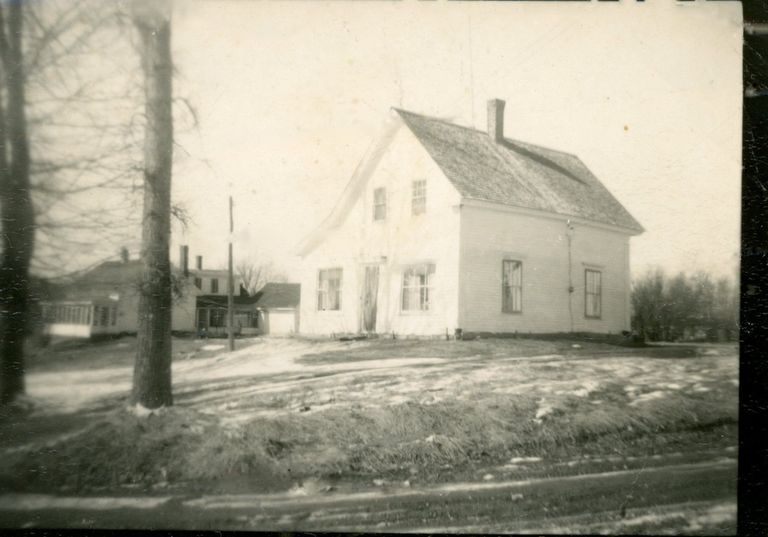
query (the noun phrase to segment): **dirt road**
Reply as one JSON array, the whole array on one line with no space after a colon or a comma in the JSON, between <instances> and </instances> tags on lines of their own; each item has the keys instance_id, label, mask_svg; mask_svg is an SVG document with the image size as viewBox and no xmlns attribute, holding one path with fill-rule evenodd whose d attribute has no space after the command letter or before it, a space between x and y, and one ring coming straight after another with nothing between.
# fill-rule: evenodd
<instances>
[{"instance_id":1,"label":"dirt road","mask_svg":"<svg viewBox=\"0 0 768 537\"><path fill-rule=\"evenodd\" d=\"M131 496L71 497L21 494L0 496L0 527L18 527L212 529L294 531L448 532L503 533L641 533L734 534L736 530L736 459L726 455L702 462L642 466L633 469L521 480L486 480L417 487L402 483L363 487L352 483L326 487L309 483L303 488L279 494L197 495L171 490L149 496Z\"/></svg>"}]
</instances>

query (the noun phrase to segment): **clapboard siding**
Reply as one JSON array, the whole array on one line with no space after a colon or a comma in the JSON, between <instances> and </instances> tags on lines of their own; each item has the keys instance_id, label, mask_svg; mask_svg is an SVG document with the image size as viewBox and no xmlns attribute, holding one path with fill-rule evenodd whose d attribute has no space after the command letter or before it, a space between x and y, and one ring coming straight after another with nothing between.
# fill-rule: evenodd
<instances>
[{"instance_id":1,"label":"clapboard siding","mask_svg":"<svg viewBox=\"0 0 768 537\"><path fill-rule=\"evenodd\" d=\"M571 279L574 290L570 298L573 317L573 326L569 310L568 247L566 219L522 214L508 208L477 207L467 204L462 208L460 282L460 327L467 332L531 332L538 333L574 331L615 332L628 329L629 288L628 265L628 236L585 224L574 224L571 249ZM522 313L502 313L502 263L504 259L520 260L523 267ZM602 314L600 319L588 319L585 315L585 270L588 266L602 272Z\"/></svg>"},{"instance_id":2,"label":"clapboard siding","mask_svg":"<svg viewBox=\"0 0 768 537\"><path fill-rule=\"evenodd\" d=\"M376 332L404 335L452 334L457 325L458 312L459 196L409 130L401 127L394 136L376 168L361 189L355 202L340 225L329 230L323 241L304 257L301 291L301 333L323 334L356 332L360 330L361 295L366 263L380 266ZM432 309L428 312L400 312L403 269L410 265L424 262L435 263ZM323 268L343 268L342 300L341 311L317 311L318 271ZM412 183L416 180L427 180L427 205L425 214L415 216L411 214ZM382 221L373 221L373 190L382 187L387 190L387 217Z\"/></svg>"}]
</instances>

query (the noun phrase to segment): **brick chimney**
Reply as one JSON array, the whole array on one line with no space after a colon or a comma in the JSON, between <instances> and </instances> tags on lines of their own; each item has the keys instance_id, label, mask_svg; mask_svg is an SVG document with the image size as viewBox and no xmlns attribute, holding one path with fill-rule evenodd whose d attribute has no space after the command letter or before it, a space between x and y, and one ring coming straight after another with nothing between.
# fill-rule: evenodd
<instances>
[{"instance_id":1,"label":"brick chimney","mask_svg":"<svg viewBox=\"0 0 768 537\"><path fill-rule=\"evenodd\" d=\"M504 111L505 101L498 99L490 99L487 104L487 133L496 143L503 141L504 137Z\"/></svg>"},{"instance_id":2,"label":"brick chimney","mask_svg":"<svg viewBox=\"0 0 768 537\"><path fill-rule=\"evenodd\" d=\"M198 270L202 270L203 268L203 258L201 255L197 255L199 256L196 256L196 269Z\"/></svg>"},{"instance_id":3,"label":"brick chimney","mask_svg":"<svg viewBox=\"0 0 768 537\"><path fill-rule=\"evenodd\" d=\"M185 277L189 275L188 254L189 249L187 245L180 245L180 267L182 272Z\"/></svg>"}]
</instances>

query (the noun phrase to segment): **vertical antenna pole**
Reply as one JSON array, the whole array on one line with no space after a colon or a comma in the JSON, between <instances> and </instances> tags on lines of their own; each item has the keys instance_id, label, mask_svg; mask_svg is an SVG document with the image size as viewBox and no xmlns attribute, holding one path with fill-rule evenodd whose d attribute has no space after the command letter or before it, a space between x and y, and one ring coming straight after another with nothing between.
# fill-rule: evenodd
<instances>
[{"instance_id":1,"label":"vertical antenna pole","mask_svg":"<svg viewBox=\"0 0 768 537\"><path fill-rule=\"evenodd\" d=\"M234 339L234 289L233 266L233 200L231 195L229 198L229 214L230 228L228 250L228 315L227 319L229 351L235 350Z\"/></svg>"}]
</instances>

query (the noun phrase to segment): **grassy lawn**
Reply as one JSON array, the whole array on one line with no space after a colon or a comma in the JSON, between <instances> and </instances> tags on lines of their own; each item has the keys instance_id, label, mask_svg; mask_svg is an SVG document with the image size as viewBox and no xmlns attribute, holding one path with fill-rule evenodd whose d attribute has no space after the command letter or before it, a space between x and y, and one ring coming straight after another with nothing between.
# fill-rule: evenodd
<instances>
[{"instance_id":1,"label":"grassy lawn","mask_svg":"<svg viewBox=\"0 0 768 537\"><path fill-rule=\"evenodd\" d=\"M225 355L221 341L174 340L175 407L152 417L136 417L125 410L135 339L127 338L117 341L53 348L32 360L30 396L75 398L71 406L35 405L28 415L5 416L0 424L0 483L5 491L84 492L109 489L152 491L180 487L190 490L247 491L287 490L313 481L329 488L343 482L431 484L460 479L474 480L574 474L656 464L679 457L691 462L731 451L736 444L738 364L736 347L723 345L630 349L586 341L514 339L481 339L473 341L380 340L349 342L257 339L237 342L241 350ZM90 390L99 397L77 398Z\"/></svg>"}]
</instances>

